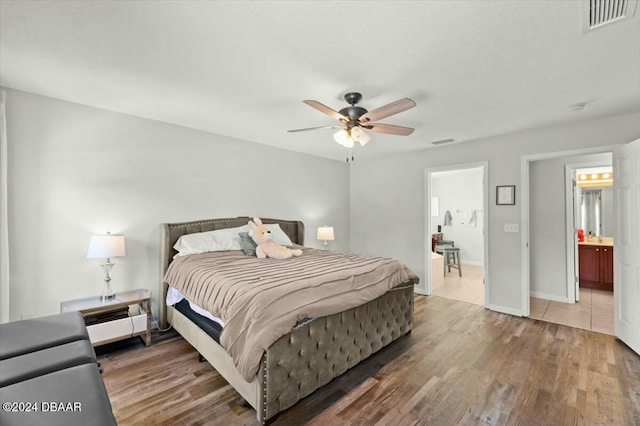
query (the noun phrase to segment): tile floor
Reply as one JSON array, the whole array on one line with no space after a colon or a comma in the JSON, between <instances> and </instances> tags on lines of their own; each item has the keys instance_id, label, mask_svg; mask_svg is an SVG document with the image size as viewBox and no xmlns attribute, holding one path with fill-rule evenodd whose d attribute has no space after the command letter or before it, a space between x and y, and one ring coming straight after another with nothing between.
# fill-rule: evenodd
<instances>
[{"instance_id":1,"label":"tile floor","mask_svg":"<svg viewBox=\"0 0 640 426\"><path fill-rule=\"evenodd\" d=\"M453 269L445 274L444 279L440 280L432 280L432 294L448 298L484 306L484 283L483 285L484 270L483 266L462 264L462 277L459 277L457 270Z\"/></svg>"},{"instance_id":2,"label":"tile floor","mask_svg":"<svg viewBox=\"0 0 640 426\"><path fill-rule=\"evenodd\" d=\"M599 290L584 289L580 288L580 301L573 304L553 301L531 297L530 302L530 317L553 323L589 330L611 335L614 335L613 293Z\"/></svg>"},{"instance_id":3,"label":"tile floor","mask_svg":"<svg viewBox=\"0 0 640 426\"><path fill-rule=\"evenodd\" d=\"M570 326L607 334L614 335L613 292L585 289L580 289L580 302L572 304L531 297L530 302L530 317L548 322ZM456 270L446 274L443 280L432 280L432 294L452 299L480 305L484 305L484 286L483 282L484 272L482 266L462 264L462 277L459 277Z\"/></svg>"}]
</instances>

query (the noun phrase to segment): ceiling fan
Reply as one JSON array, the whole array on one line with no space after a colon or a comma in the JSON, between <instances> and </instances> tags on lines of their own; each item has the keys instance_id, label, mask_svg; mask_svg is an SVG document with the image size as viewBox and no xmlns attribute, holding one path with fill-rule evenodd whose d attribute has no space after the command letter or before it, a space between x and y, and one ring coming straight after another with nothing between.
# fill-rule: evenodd
<instances>
[{"instance_id":1,"label":"ceiling fan","mask_svg":"<svg viewBox=\"0 0 640 426\"><path fill-rule=\"evenodd\" d=\"M290 130L288 132L297 132L328 128L340 130L333 135L336 142L348 148L352 148L355 142L359 142L363 146L370 141L370 136L363 130L369 130L380 133L407 136L414 132L413 128L375 122L417 106L412 99L404 98L370 111L362 107L356 105L362 98L362 94L355 92L345 93L344 98L350 105L337 111L315 100L303 100L304 103L339 121L339 125L307 128Z\"/></svg>"}]
</instances>

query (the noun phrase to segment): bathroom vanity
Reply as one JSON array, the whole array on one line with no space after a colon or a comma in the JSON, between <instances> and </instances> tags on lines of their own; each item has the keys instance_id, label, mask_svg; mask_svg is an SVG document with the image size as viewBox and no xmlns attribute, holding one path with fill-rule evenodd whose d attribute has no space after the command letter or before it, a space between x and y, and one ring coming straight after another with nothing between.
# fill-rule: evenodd
<instances>
[{"instance_id":1,"label":"bathroom vanity","mask_svg":"<svg viewBox=\"0 0 640 426\"><path fill-rule=\"evenodd\" d=\"M605 237L600 241L596 238L592 241L578 242L579 270L579 281L580 287L609 291L613 291L613 272L614 268L613 257L613 239Z\"/></svg>"}]
</instances>

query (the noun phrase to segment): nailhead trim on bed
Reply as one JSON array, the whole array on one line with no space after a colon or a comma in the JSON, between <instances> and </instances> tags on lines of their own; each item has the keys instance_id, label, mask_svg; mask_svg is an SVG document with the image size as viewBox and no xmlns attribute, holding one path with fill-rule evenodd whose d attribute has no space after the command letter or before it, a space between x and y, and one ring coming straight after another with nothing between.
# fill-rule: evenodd
<instances>
[{"instance_id":1,"label":"nailhead trim on bed","mask_svg":"<svg viewBox=\"0 0 640 426\"><path fill-rule=\"evenodd\" d=\"M266 353L263 381L263 387L267 389L265 397L265 420L284 410L390 343L411 330L413 317L413 285L396 288L366 304L329 316L315 319L302 325L270 346Z\"/></svg>"}]
</instances>

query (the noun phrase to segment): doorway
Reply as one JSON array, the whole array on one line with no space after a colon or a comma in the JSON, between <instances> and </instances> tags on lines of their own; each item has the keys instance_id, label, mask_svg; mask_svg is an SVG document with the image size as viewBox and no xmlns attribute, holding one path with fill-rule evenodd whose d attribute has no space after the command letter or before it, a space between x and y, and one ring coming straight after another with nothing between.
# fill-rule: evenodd
<instances>
[{"instance_id":1,"label":"doorway","mask_svg":"<svg viewBox=\"0 0 640 426\"><path fill-rule=\"evenodd\" d=\"M480 305L486 306L488 299L487 267L488 263L486 199L487 163L474 163L426 170L425 247L425 269L427 293ZM446 246L452 247L457 255L448 254L441 249ZM452 267L447 263L457 263L459 268Z\"/></svg>"},{"instance_id":2,"label":"doorway","mask_svg":"<svg viewBox=\"0 0 640 426\"><path fill-rule=\"evenodd\" d=\"M604 189L599 181L586 182L593 175L600 176L611 172L600 168L606 166L611 167L612 157L610 152L589 154L569 153L565 155L534 159L528 163L529 199L528 207L529 227L529 290L530 318L609 334L613 334L613 293L589 286L581 292L579 277L580 266L579 253L587 249L596 252L603 249L612 251L612 247L605 248L606 243L612 244L613 222L613 201L610 187ZM578 246L577 231L580 227L587 228L585 234L591 233L590 241ZM606 200L606 206L600 204L595 215L587 215L587 211L592 202ZM592 193L586 200L587 190Z\"/></svg>"}]
</instances>

